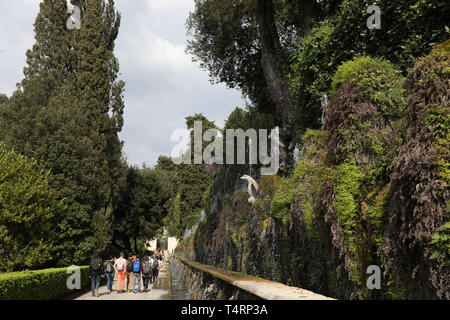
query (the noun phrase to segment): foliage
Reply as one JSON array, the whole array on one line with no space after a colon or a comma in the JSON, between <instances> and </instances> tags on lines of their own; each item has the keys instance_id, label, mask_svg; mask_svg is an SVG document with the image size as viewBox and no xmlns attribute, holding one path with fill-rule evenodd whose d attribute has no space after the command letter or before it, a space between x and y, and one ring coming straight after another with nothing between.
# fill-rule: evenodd
<instances>
[{"instance_id":1,"label":"foliage","mask_svg":"<svg viewBox=\"0 0 450 320\"><path fill-rule=\"evenodd\" d=\"M181 228L181 219L180 198L180 194L178 193L175 197L170 208L169 213L167 217L171 220L166 221L166 225L168 225L168 235L171 236L180 236L183 231Z\"/></svg>"},{"instance_id":2,"label":"foliage","mask_svg":"<svg viewBox=\"0 0 450 320\"><path fill-rule=\"evenodd\" d=\"M64 296L72 292L67 286L66 282L70 274L67 273L68 268L46 269L35 271L27 271L7 273L0 274L0 300L53 300ZM81 280L81 287L86 288L89 286L90 282L88 271L89 271L89 266L80 266Z\"/></svg>"},{"instance_id":3,"label":"foliage","mask_svg":"<svg viewBox=\"0 0 450 320\"><path fill-rule=\"evenodd\" d=\"M211 181L211 176L206 171L204 165L182 164L177 166L178 187L180 198L181 226L180 230L181 234L188 225L192 225L192 220L195 220L199 215L202 208L202 204L203 196Z\"/></svg>"},{"instance_id":4,"label":"foliage","mask_svg":"<svg viewBox=\"0 0 450 320\"><path fill-rule=\"evenodd\" d=\"M447 140L449 127L448 122L449 107L448 94L450 88L448 65L448 54L449 40L435 47L432 53L416 61L414 65L408 72L406 82L408 107L407 128L403 145L399 148L398 155L394 160L390 168L391 194L388 222L382 247L385 267L393 274L395 282L406 286L406 298L411 299L425 297L432 299L448 299L450 282L449 270L446 265L447 255L445 244L445 230L437 231L439 227L449 222L448 210L449 192L445 171L445 166L449 158L448 144L442 142ZM436 251L439 238L444 242ZM410 279L423 279L420 281L410 281ZM429 243L437 239L437 243Z\"/></svg>"},{"instance_id":5,"label":"foliage","mask_svg":"<svg viewBox=\"0 0 450 320\"><path fill-rule=\"evenodd\" d=\"M228 1L216 0L195 0L195 11L191 13L186 24L191 39L188 43L187 51L199 62L201 67L208 70L212 81L226 83L229 88L239 88L244 95L250 98L264 112L271 110L273 106L265 81L260 60L261 60L260 46L258 40L258 33L252 0L232 0Z\"/></svg>"},{"instance_id":6,"label":"foliage","mask_svg":"<svg viewBox=\"0 0 450 320\"><path fill-rule=\"evenodd\" d=\"M343 228L343 230L349 244L350 250L354 251L355 249L353 241L354 237L354 229L356 225L357 212L359 209L356 197L358 196L360 187L364 179L364 175L358 166L356 166L354 162L349 162L341 165L338 169L334 178L335 180L335 188L336 192L335 205L336 210Z\"/></svg>"},{"instance_id":7,"label":"foliage","mask_svg":"<svg viewBox=\"0 0 450 320\"><path fill-rule=\"evenodd\" d=\"M58 265L71 261L71 257L77 261L83 261L88 258L86 254L94 245L103 251L111 242L110 214L122 171L122 143L118 137L123 125L123 115L124 107L123 94L125 83L117 80L119 66L113 52L120 24L120 14L115 12L113 1L97 0L75 0L71 2L81 7L83 28L71 31L66 28L67 12L67 0L43 0L34 25L36 40L32 48L26 52L27 64L24 70L24 78L10 99L3 103L0 109L0 139L8 147L26 156L42 162L49 174L48 179L50 186L70 209L70 214L63 216L62 226L68 233L73 232L63 244L64 250ZM94 236L95 231L102 231ZM77 208L82 210L75 214Z\"/></svg>"},{"instance_id":8,"label":"foliage","mask_svg":"<svg viewBox=\"0 0 450 320\"><path fill-rule=\"evenodd\" d=\"M435 233L434 232L432 236L432 240L430 244L434 245L436 249L429 258L431 259L436 259L439 255L443 254L445 256L444 267L450 267L450 221L448 221L437 229Z\"/></svg>"},{"instance_id":9,"label":"foliage","mask_svg":"<svg viewBox=\"0 0 450 320\"><path fill-rule=\"evenodd\" d=\"M334 31L334 22L330 19L326 19L313 28L309 34L299 39L297 47L291 58L291 69L289 74L290 88L292 93L296 100L297 110L297 121L300 122L300 126L304 131L307 128L317 128L322 114L322 103L323 95L328 93L330 86L332 76L336 67L332 60L333 50L330 44Z\"/></svg>"},{"instance_id":10,"label":"foliage","mask_svg":"<svg viewBox=\"0 0 450 320\"><path fill-rule=\"evenodd\" d=\"M187 227L192 227L198 221L204 202L204 195L211 183L214 170L214 166L211 166L213 170L209 170L203 159L201 164L187 164L183 163L176 166L174 174L175 174L176 194L177 195L176 202L172 202L171 207L172 214L177 214L177 222L174 224L169 222L171 234L181 237ZM193 129L196 121L202 121L202 135L209 129L216 129L215 123L210 121L202 114L194 114L196 115L186 117L186 125L188 129ZM191 162L194 162L194 132L192 130L188 148L188 152L190 152ZM202 141L201 149L202 155L206 146L211 142Z\"/></svg>"},{"instance_id":11,"label":"foliage","mask_svg":"<svg viewBox=\"0 0 450 320\"><path fill-rule=\"evenodd\" d=\"M141 258L145 256L147 249L147 247L145 241L137 239L130 239L131 248L133 248L133 252L141 257Z\"/></svg>"},{"instance_id":12,"label":"foliage","mask_svg":"<svg viewBox=\"0 0 450 320\"><path fill-rule=\"evenodd\" d=\"M113 235L111 231L112 229L112 208L113 207L109 206L106 208L95 211L92 215L91 224L93 231L93 235L92 239L94 247L102 253L106 252L112 242L112 237Z\"/></svg>"},{"instance_id":13,"label":"foliage","mask_svg":"<svg viewBox=\"0 0 450 320\"><path fill-rule=\"evenodd\" d=\"M213 189L213 184L210 184L205 191L202 198L202 204L201 204L203 209L208 210L210 206L214 196Z\"/></svg>"},{"instance_id":14,"label":"foliage","mask_svg":"<svg viewBox=\"0 0 450 320\"><path fill-rule=\"evenodd\" d=\"M404 90L402 87L403 78L390 62L379 58L372 58L365 56L360 56L339 66L332 80L332 89L337 90L342 84L347 83L359 89L362 98L367 98L377 105L380 111L387 116L398 116L403 113L405 106Z\"/></svg>"},{"instance_id":15,"label":"foliage","mask_svg":"<svg viewBox=\"0 0 450 320\"><path fill-rule=\"evenodd\" d=\"M374 2L370 0L357 0L355 1L343 1L340 9L336 15L323 19L309 33L298 40L297 47L290 57L289 74L291 93L296 98L297 110L297 121L302 129L319 127L322 110L321 105L322 96L331 92L331 80L336 70L339 65L360 55L366 55L383 58L392 62L400 70L405 73L412 63L413 59L428 54L435 44L449 38L445 28L450 6L439 0L419 0L383 1L378 4L382 10L381 21L382 25L380 30L369 30L365 24L369 16L366 12L366 8ZM382 101L386 92L380 92L376 98ZM396 108L404 103L397 105L389 104L389 99L385 102L388 106ZM393 88L400 94L401 88Z\"/></svg>"},{"instance_id":16,"label":"foliage","mask_svg":"<svg viewBox=\"0 0 450 320\"><path fill-rule=\"evenodd\" d=\"M448 209L448 56L444 44L429 57L417 60L406 81L403 77L415 59L429 53L435 43L448 38L446 26L449 7L445 2L434 0L384 0L378 3L381 8L381 30L369 30L366 25L369 0L321 2L323 19L308 33L301 33L294 21L302 1L274 1L276 22L282 48L277 54L290 81L290 89L296 103L296 125L300 128L302 153L294 172L286 177L261 177L260 184L264 198L259 197L248 214L239 206L246 202L238 197L239 177L249 172L246 166L219 166L215 169L213 185L204 194L208 199L212 193L218 196L218 209L210 214L194 236L188 239L190 250L195 253L198 260L248 272L267 278L316 290L347 299L414 298L447 299L449 286L447 262L448 244L447 229L441 227L448 219L443 210ZM208 69L213 79L241 89L254 105L246 110L237 108L230 115L223 128L252 128L254 115L270 116L275 125L279 119L271 105L262 103L266 85L261 81L259 36L255 31L254 12L249 1L235 1L199 0L188 24L193 39L188 50ZM381 291L369 291L365 286L367 265L382 265L386 268ZM326 16L326 8L342 3L334 15ZM329 105L321 102L325 93L331 98ZM232 205L224 198L233 194Z\"/></svg>"},{"instance_id":17,"label":"foliage","mask_svg":"<svg viewBox=\"0 0 450 320\"><path fill-rule=\"evenodd\" d=\"M91 230L91 215L89 206L83 206L76 202L71 201L67 200L63 200L64 205L67 209L64 212L64 216L59 226L62 237L60 241L61 248L58 253L56 266L62 267L72 265L81 265L89 262L89 257L95 248L94 247L94 240L90 230Z\"/></svg>"},{"instance_id":18,"label":"foliage","mask_svg":"<svg viewBox=\"0 0 450 320\"><path fill-rule=\"evenodd\" d=\"M338 63L351 59L358 53L388 59L403 71L407 70L414 58L428 54L434 45L447 39L448 35L445 28L450 7L444 1L434 0L384 0L377 3L381 9L381 29L369 30L365 24L370 14L366 13L367 6L374 4L372 0L356 0L354 1L344 1L335 22L336 26L332 44L334 55L332 59Z\"/></svg>"},{"instance_id":19,"label":"foliage","mask_svg":"<svg viewBox=\"0 0 450 320\"><path fill-rule=\"evenodd\" d=\"M376 246L378 247L382 246L384 229L385 229L387 221L387 211L389 206L388 202L389 198L389 190L390 184L380 186L376 186L373 191L370 192L361 203L361 214L363 217L367 215L368 228L372 238Z\"/></svg>"},{"instance_id":20,"label":"foliage","mask_svg":"<svg viewBox=\"0 0 450 320\"><path fill-rule=\"evenodd\" d=\"M8 101L8 97L4 94L0 94L0 108Z\"/></svg>"},{"instance_id":21,"label":"foliage","mask_svg":"<svg viewBox=\"0 0 450 320\"><path fill-rule=\"evenodd\" d=\"M48 265L55 260L57 253L61 248L58 244L60 237L57 226L65 210L63 205L51 190L49 186L48 175L35 160L31 160L6 149L0 142L0 270L12 271L27 268L37 268Z\"/></svg>"},{"instance_id":22,"label":"foliage","mask_svg":"<svg viewBox=\"0 0 450 320\"><path fill-rule=\"evenodd\" d=\"M239 89L261 113L271 114L277 123L280 119L280 115L275 110L264 75L262 66L261 35L258 30L255 1L251 0L231 0L227 1L217 0L195 0L195 11L191 13L187 21L188 34L192 37L188 42L187 51L193 56L195 61L199 61L201 67L209 71L212 81L225 83L229 87ZM321 6L326 7L331 3L335 6L336 1L323 1L319 4L314 1L306 1L306 4L295 1L272 0L274 10L273 14L281 47L277 53L285 72L289 69L289 61L288 57L293 50L298 37L307 33L320 13ZM325 13L330 13L335 10L331 10Z\"/></svg>"},{"instance_id":23,"label":"foliage","mask_svg":"<svg viewBox=\"0 0 450 320\"><path fill-rule=\"evenodd\" d=\"M112 224L114 229L114 237L120 247L128 249L138 250L135 246L138 244L139 240L144 241L151 239L158 234L163 219L167 216L173 194L173 190L168 172L160 168L155 168L151 169L145 167L141 169L132 166L128 168L126 179L120 189L120 199L118 199L114 210L114 219Z\"/></svg>"},{"instance_id":24,"label":"foliage","mask_svg":"<svg viewBox=\"0 0 450 320\"><path fill-rule=\"evenodd\" d=\"M438 157L437 162L439 166L439 172L447 187L450 183L450 165L449 161L450 153L450 127L449 108L448 103L440 103L436 100L433 104L429 101L427 105L422 105L421 108L424 113L424 122L432 131L433 136L436 141L436 148L438 152ZM448 83L450 75L450 39L442 43L437 45L426 59L417 60L417 67L421 69L425 74L422 75L423 78L418 85L423 88L433 86L444 88Z\"/></svg>"},{"instance_id":25,"label":"foliage","mask_svg":"<svg viewBox=\"0 0 450 320\"><path fill-rule=\"evenodd\" d=\"M159 169L164 170L168 172L175 172L175 170L176 166L171 157L163 156L163 155L158 157L157 163L155 167L155 169Z\"/></svg>"},{"instance_id":26,"label":"foliage","mask_svg":"<svg viewBox=\"0 0 450 320\"><path fill-rule=\"evenodd\" d=\"M346 274L351 284L359 288L364 283L365 271L368 265L378 263L379 256L377 252L382 244L388 216L389 199L388 168L397 154L403 132L401 130L406 106L403 85L403 78L389 62L382 59L359 56L350 61L343 63L337 70L332 83L333 91L325 119L324 128L329 131L327 146L327 162L332 171L329 177L332 185L331 195L322 195L322 203L332 204L326 214L326 219L331 219L333 234L332 239L333 247L344 259L340 262L345 266ZM363 288L356 293L361 298L375 298L374 293ZM378 293L384 297L388 294L384 291Z\"/></svg>"},{"instance_id":27,"label":"foliage","mask_svg":"<svg viewBox=\"0 0 450 320\"><path fill-rule=\"evenodd\" d=\"M279 180L277 188L275 190L271 204L271 212L273 217L281 219L286 223L289 217L289 212L293 203L297 202L300 206L303 212L308 232L313 236L314 230L312 219L312 211L315 199L327 175L327 171L324 167L324 155L319 150L324 147L327 135L326 131L308 129L302 137L303 142L305 146L304 157L298 163L292 176L286 179L278 178L275 180Z\"/></svg>"},{"instance_id":28,"label":"foliage","mask_svg":"<svg viewBox=\"0 0 450 320\"><path fill-rule=\"evenodd\" d=\"M276 175L265 175L260 178L260 188L265 196L273 197L273 196L275 192L278 188L279 186L279 182L280 178Z\"/></svg>"},{"instance_id":29,"label":"foliage","mask_svg":"<svg viewBox=\"0 0 450 320\"><path fill-rule=\"evenodd\" d=\"M214 181L212 189L219 195L233 194L234 190L242 183L241 177L246 174L249 174L256 178L259 170L259 164L251 165L251 174L249 171L249 165L237 164L236 158L237 152L237 143L234 147L235 160L235 164L226 164L218 166L214 174ZM223 130L224 134L223 142L225 151L227 134L226 129L241 129L245 132L249 129L254 129L256 132L259 140L259 129L265 129L270 130L274 128L275 124L272 116L269 114L260 113L254 108L249 107L245 110L241 108L235 108L230 114L226 120ZM248 148L246 148L245 158L248 159Z\"/></svg>"},{"instance_id":30,"label":"foliage","mask_svg":"<svg viewBox=\"0 0 450 320\"><path fill-rule=\"evenodd\" d=\"M414 72L419 73L421 78L415 85L421 89L427 88L428 92L433 96L434 100L428 99L427 104L420 104L418 111L422 114L424 122L431 131L437 153L436 160L439 170L439 174L444 188L448 188L450 181L450 166L449 162L450 152L450 144L449 139L450 135L449 106L448 102L441 102L438 97L448 89L448 83L450 75L450 62L449 58L450 50L450 39L436 46L430 54L426 57L417 61ZM450 264L450 217L447 207L444 215L444 223L433 233L431 243L435 249L429 259L437 259L441 254L444 258L443 266L447 268Z\"/></svg>"},{"instance_id":31,"label":"foliage","mask_svg":"<svg viewBox=\"0 0 450 320\"><path fill-rule=\"evenodd\" d=\"M290 179L286 179L280 178L279 186L273 197L271 204L271 209L272 217L282 220L285 224L288 220L289 216L289 211L294 200L296 195L295 190L296 184Z\"/></svg>"}]
</instances>

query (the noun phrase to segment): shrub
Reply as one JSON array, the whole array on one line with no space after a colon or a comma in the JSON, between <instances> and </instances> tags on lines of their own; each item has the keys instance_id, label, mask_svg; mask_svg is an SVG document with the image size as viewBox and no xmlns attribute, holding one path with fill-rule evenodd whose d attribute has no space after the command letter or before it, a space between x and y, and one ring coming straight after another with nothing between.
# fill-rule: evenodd
<instances>
[{"instance_id":1,"label":"shrub","mask_svg":"<svg viewBox=\"0 0 450 320\"><path fill-rule=\"evenodd\" d=\"M445 1L427 0L408 0L386 1L379 3L382 11L382 29L368 30L366 23L369 16L366 11L369 5L373 4L374 0L354 0L350 1L342 1L342 6L336 16L320 22L305 36L299 40L296 50L291 57L291 65L289 79L291 92L296 101L298 126L303 129L320 127L321 105L320 100L322 95L329 92L331 79L338 65L360 54L386 58L393 63L405 74L413 59L428 54L434 45L447 39L446 25L450 8Z\"/></svg>"},{"instance_id":2,"label":"shrub","mask_svg":"<svg viewBox=\"0 0 450 320\"><path fill-rule=\"evenodd\" d=\"M341 165L336 172L335 183L336 194L335 203L335 208L342 226L349 248L353 253L355 249L354 244L354 231L356 224L357 212L359 209L359 204L356 198L360 190L361 185L364 179L364 175L358 166L356 166L354 162L349 162Z\"/></svg>"},{"instance_id":3,"label":"shrub","mask_svg":"<svg viewBox=\"0 0 450 320\"><path fill-rule=\"evenodd\" d=\"M425 123L432 133L438 153L438 159L439 172L446 185L450 184L450 165L448 159L450 156L450 119L449 115L450 111L450 106L447 99L443 97L448 92L450 73L450 39L435 47L430 55L417 61L415 67L411 69L411 76L416 75L408 83L412 90L419 91L426 91L433 98L427 100L423 99L418 101L416 104L420 110L417 110L423 115ZM420 78L417 78L418 74Z\"/></svg>"},{"instance_id":4,"label":"shrub","mask_svg":"<svg viewBox=\"0 0 450 320\"><path fill-rule=\"evenodd\" d=\"M450 221L447 222L437 229L437 230L432 236L432 241L429 243L435 246L435 249L429 259L435 259L442 255L445 257L444 264L445 268L450 266Z\"/></svg>"},{"instance_id":5,"label":"shrub","mask_svg":"<svg viewBox=\"0 0 450 320\"><path fill-rule=\"evenodd\" d=\"M71 290L67 288L67 279L71 275L67 273L67 268L58 268L56 269L47 269L35 271L25 271L0 274L0 300L49 300L59 298L72 292ZM82 288L87 288L90 282L88 275L89 266L81 266L81 284Z\"/></svg>"},{"instance_id":6,"label":"shrub","mask_svg":"<svg viewBox=\"0 0 450 320\"><path fill-rule=\"evenodd\" d=\"M313 207L315 199L320 190L328 171L323 167L324 163L324 154L323 150L328 134L326 131L308 129L302 137L304 146L303 157L297 164L292 176L286 179L282 178L277 178L277 186L274 191L271 206L271 213L273 218L280 219L286 224L290 216L291 207L296 201L302 209L304 216L308 233L312 236L316 233L313 226Z\"/></svg>"},{"instance_id":7,"label":"shrub","mask_svg":"<svg viewBox=\"0 0 450 320\"><path fill-rule=\"evenodd\" d=\"M265 196L273 197L274 193L277 189L279 184L279 177L276 175L265 175L260 178L260 188Z\"/></svg>"},{"instance_id":8,"label":"shrub","mask_svg":"<svg viewBox=\"0 0 450 320\"><path fill-rule=\"evenodd\" d=\"M280 178L279 186L276 191L273 197L271 204L271 213L273 218L279 219L283 221L283 224L287 222L289 218L289 213L291 206L294 201L296 193L296 185L293 179L289 178L289 179Z\"/></svg>"},{"instance_id":9,"label":"shrub","mask_svg":"<svg viewBox=\"0 0 450 320\"><path fill-rule=\"evenodd\" d=\"M406 84L409 94L407 99L409 110L407 120L408 126L403 145L399 148L398 155L394 160L390 168L391 197L389 208L389 220L382 247L385 267L393 275L396 283L406 286L407 299L450 299L450 271L446 263L449 259L448 245L448 231L446 224L449 220L448 205L450 197L446 168L450 154L448 139L450 132L449 116L450 112L450 104L448 98L450 83L449 54L450 40L437 46L431 54L416 61L415 65L409 70Z\"/></svg>"},{"instance_id":10,"label":"shrub","mask_svg":"<svg viewBox=\"0 0 450 320\"><path fill-rule=\"evenodd\" d=\"M42 268L54 260L59 249L58 242L61 236L58 230L58 224L65 209L63 204L57 198L50 188L48 180L48 175L37 162L7 149L0 142L0 270L9 271L16 271L28 268Z\"/></svg>"},{"instance_id":11,"label":"shrub","mask_svg":"<svg viewBox=\"0 0 450 320\"><path fill-rule=\"evenodd\" d=\"M366 98L377 105L380 111L387 116L400 116L403 112L406 104L404 96L405 90L402 88L403 78L400 73L389 61L379 58L373 58L366 56L361 56L346 62L339 66L332 80L332 89L337 90L345 83L349 84L359 89L362 98Z\"/></svg>"}]
</instances>

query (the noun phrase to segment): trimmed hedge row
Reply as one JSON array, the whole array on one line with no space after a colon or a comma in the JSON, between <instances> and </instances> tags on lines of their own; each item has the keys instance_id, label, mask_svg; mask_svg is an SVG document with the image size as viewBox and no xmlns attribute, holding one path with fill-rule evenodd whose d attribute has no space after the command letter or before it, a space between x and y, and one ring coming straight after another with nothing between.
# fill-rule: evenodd
<instances>
[{"instance_id":1,"label":"trimmed hedge row","mask_svg":"<svg viewBox=\"0 0 450 320\"><path fill-rule=\"evenodd\" d=\"M50 269L31 271L15 272L0 274L0 300L49 300L59 298L65 295L69 294L74 291L67 288L67 279L71 274L66 273L68 268L54 268ZM89 286L90 282L88 275L89 266L80 266L81 276L81 287L86 288Z\"/></svg>"}]
</instances>

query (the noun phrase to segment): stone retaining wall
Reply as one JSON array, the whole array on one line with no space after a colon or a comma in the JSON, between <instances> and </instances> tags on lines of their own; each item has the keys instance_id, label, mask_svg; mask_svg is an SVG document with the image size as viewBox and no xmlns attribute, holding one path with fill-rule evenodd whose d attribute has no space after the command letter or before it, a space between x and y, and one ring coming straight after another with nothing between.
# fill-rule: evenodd
<instances>
[{"instance_id":1,"label":"stone retaining wall","mask_svg":"<svg viewBox=\"0 0 450 320\"><path fill-rule=\"evenodd\" d=\"M193 267L172 256L170 259L172 278L176 277L185 281L187 290L189 295L189 298L193 300L260 300L261 298L238 288L208 273Z\"/></svg>"},{"instance_id":2,"label":"stone retaining wall","mask_svg":"<svg viewBox=\"0 0 450 320\"><path fill-rule=\"evenodd\" d=\"M176 277L185 281L187 290L192 300L257 300L261 299L268 300L330 300L330 298L300 288L287 286L283 284L240 273L201 264L173 254L170 258L171 268L173 273L172 277Z\"/></svg>"}]
</instances>

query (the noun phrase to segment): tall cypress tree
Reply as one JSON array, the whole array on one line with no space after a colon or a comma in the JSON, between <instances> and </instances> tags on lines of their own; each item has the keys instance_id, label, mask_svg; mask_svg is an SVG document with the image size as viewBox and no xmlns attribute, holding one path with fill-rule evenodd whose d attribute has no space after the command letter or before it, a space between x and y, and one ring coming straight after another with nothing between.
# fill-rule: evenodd
<instances>
[{"instance_id":1,"label":"tall cypress tree","mask_svg":"<svg viewBox=\"0 0 450 320\"><path fill-rule=\"evenodd\" d=\"M49 179L52 187L67 201L71 213L61 225L73 235L66 240L66 249L61 259L61 264L80 263L94 246L102 250L109 245L111 203L120 174L122 146L117 134L122 129L124 104L123 100L124 82L116 81L119 67L113 52L120 24L120 15L114 10L114 1L96 0L73 0L72 4L81 7L82 19L80 30L66 30L66 22L68 18L66 0L44 0L40 5L40 10L34 25L36 43L27 53L27 66L24 70L25 77L10 99L2 99L3 105L0 109L0 139L9 147L25 155L42 161L51 172Z\"/></svg>"},{"instance_id":2,"label":"tall cypress tree","mask_svg":"<svg viewBox=\"0 0 450 320\"><path fill-rule=\"evenodd\" d=\"M112 209L111 204L114 192L113 187L117 178L114 174L120 166L121 144L116 133L121 130L122 124L123 103L122 94L124 86L123 82L115 83L118 71L118 62L113 53L114 41L117 37L120 24L120 15L114 12L114 2L110 1L106 4L104 0L88 0L80 4L84 7L84 16L76 49L78 63L77 68L76 87L79 106L87 114L91 140L95 142L92 157L91 185L95 186L96 196L92 205L95 212L93 221L96 237L96 246L105 249L111 240L108 236L110 228L111 214Z\"/></svg>"}]
</instances>

